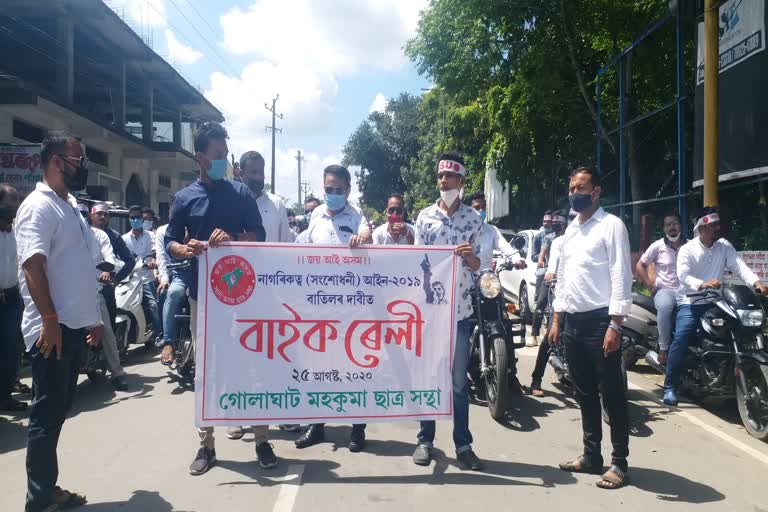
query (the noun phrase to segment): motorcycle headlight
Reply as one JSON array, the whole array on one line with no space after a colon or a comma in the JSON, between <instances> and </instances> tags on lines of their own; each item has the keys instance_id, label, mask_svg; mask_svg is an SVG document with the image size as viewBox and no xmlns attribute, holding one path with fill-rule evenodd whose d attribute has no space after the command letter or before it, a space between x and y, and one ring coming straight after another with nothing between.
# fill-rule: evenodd
<instances>
[{"instance_id":1,"label":"motorcycle headlight","mask_svg":"<svg viewBox=\"0 0 768 512\"><path fill-rule=\"evenodd\" d=\"M738 309L737 313L741 321L743 326L748 327L758 327L762 326L764 318L763 310L759 309L750 309L746 310L742 309Z\"/></svg>"},{"instance_id":2,"label":"motorcycle headlight","mask_svg":"<svg viewBox=\"0 0 768 512\"><path fill-rule=\"evenodd\" d=\"M493 272L484 272L479 279L479 288L482 295L488 299L493 299L499 296L501 292L501 284L497 275Z\"/></svg>"}]
</instances>

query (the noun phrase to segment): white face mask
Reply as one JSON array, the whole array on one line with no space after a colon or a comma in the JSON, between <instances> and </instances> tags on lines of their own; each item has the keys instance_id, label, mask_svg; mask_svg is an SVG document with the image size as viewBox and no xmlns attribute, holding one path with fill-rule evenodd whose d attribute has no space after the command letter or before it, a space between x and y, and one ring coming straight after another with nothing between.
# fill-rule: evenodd
<instances>
[{"instance_id":1,"label":"white face mask","mask_svg":"<svg viewBox=\"0 0 768 512\"><path fill-rule=\"evenodd\" d=\"M447 208L451 208L455 202L459 197L460 193L460 189L453 189L445 191L440 190L440 197L444 204Z\"/></svg>"},{"instance_id":2,"label":"white face mask","mask_svg":"<svg viewBox=\"0 0 768 512\"><path fill-rule=\"evenodd\" d=\"M142 228L146 231L151 231L153 227L153 222L150 220L144 220L142 223Z\"/></svg>"},{"instance_id":3,"label":"white face mask","mask_svg":"<svg viewBox=\"0 0 768 512\"><path fill-rule=\"evenodd\" d=\"M674 237L667 235L666 236L667 239L674 243L678 241L680 239L681 235L682 234L679 234Z\"/></svg>"}]
</instances>

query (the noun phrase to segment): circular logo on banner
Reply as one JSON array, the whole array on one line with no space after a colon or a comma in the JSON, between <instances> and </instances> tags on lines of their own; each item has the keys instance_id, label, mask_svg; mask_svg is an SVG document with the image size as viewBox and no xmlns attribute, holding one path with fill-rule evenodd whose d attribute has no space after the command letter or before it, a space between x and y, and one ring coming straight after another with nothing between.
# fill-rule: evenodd
<instances>
[{"instance_id":1,"label":"circular logo on banner","mask_svg":"<svg viewBox=\"0 0 768 512\"><path fill-rule=\"evenodd\" d=\"M230 255L217 261L212 270L210 279L213 292L220 302L227 305L234 306L242 304L249 299L253 292L255 287L255 276L253 268L247 260L239 256Z\"/></svg>"}]
</instances>

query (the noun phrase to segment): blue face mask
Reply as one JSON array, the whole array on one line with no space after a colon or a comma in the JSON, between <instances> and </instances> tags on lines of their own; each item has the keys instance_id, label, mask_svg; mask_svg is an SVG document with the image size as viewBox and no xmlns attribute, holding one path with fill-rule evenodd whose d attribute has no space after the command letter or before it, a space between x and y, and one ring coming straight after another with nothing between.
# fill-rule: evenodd
<instances>
[{"instance_id":1,"label":"blue face mask","mask_svg":"<svg viewBox=\"0 0 768 512\"><path fill-rule=\"evenodd\" d=\"M487 215L485 210L476 210L477 212L480 216L482 221L485 222L486 218Z\"/></svg>"},{"instance_id":2,"label":"blue face mask","mask_svg":"<svg viewBox=\"0 0 768 512\"><path fill-rule=\"evenodd\" d=\"M325 202L329 210L336 212L342 210L346 203L346 195L329 194L325 194Z\"/></svg>"},{"instance_id":3,"label":"blue face mask","mask_svg":"<svg viewBox=\"0 0 768 512\"><path fill-rule=\"evenodd\" d=\"M133 229L138 229L142 228L142 224L143 222L142 218L137 218L135 219L129 219L130 224Z\"/></svg>"},{"instance_id":4,"label":"blue face mask","mask_svg":"<svg viewBox=\"0 0 768 512\"><path fill-rule=\"evenodd\" d=\"M218 160L211 160L211 166L207 172L207 175L211 180L216 181L223 179L226 174L227 164L227 160L223 159Z\"/></svg>"}]
</instances>

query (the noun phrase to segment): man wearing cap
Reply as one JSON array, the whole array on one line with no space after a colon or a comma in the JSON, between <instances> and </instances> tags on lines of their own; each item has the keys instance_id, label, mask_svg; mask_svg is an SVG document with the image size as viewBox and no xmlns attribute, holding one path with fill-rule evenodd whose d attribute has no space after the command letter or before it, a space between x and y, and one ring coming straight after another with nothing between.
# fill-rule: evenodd
<instances>
[{"instance_id":1,"label":"man wearing cap","mask_svg":"<svg viewBox=\"0 0 768 512\"><path fill-rule=\"evenodd\" d=\"M709 307L711 302L719 299L712 297L708 303L696 298L696 304L686 295L708 289L717 290L721 289L725 271L730 270L748 285L754 287L763 295L768 294L768 289L738 255L734 247L726 240L721 238L719 210L715 207L706 207L700 215L694 229L694 238L680 249L677 261L677 273L680 284L677 293L678 310L675 323L675 331L667 362L663 401L667 405L678 405L677 393L683 361L691 338L695 333L700 318Z\"/></svg>"},{"instance_id":2,"label":"man wearing cap","mask_svg":"<svg viewBox=\"0 0 768 512\"><path fill-rule=\"evenodd\" d=\"M111 375L110 382L116 391L128 391L124 370L121 366L116 337L113 329L111 317L105 296L105 289L112 288L112 273L96 269L96 277L100 287L98 296L101 318L104 328L104 332L102 340L102 346L105 359ZM92 257L96 265L102 262L107 262L114 268L118 265L118 261L114 253L109 238L105 232L91 225L91 229L97 242L96 246L92 248ZM85 204L79 203L78 208L85 220L89 223L89 209Z\"/></svg>"},{"instance_id":3,"label":"man wearing cap","mask_svg":"<svg viewBox=\"0 0 768 512\"><path fill-rule=\"evenodd\" d=\"M532 336L526 342L526 346L536 346L540 341L540 332L547 306L548 293L547 295L548 280L546 278L546 271L550 254L550 249L553 241L564 233L567 222L562 212L558 210L551 213L550 231L543 237L541 249L539 253L537 264L537 274L535 300L535 307L532 325Z\"/></svg>"},{"instance_id":4,"label":"man wearing cap","mask_svg":"<svg viewBox=\"0 0 768 512\"><path fill-rule=\"evenodd\" d=\"M473 283L472 273L480 270L481 262L479 257L482 219L476 211L462 203L460 196L466 181L466 170L462 156L455 152L446 152L439 157L436 171L440 199L433 205L421 211L415 225L415 245L449 245L455 247L455 253L462 258L462 269L458 287L455 294L457 303L456 310L458 321L456 328L456 340L453 358L453 439L458 460L464 469L479 470L484 466L472 449L472 435L469 429L469 386L468 371L470 356L470 336L473 328L469 320L473 313L471 290ZM417 446L413 455L413 462L418 465L428 466L432 458L432 451L435 434L435 421L422 421Z\"/></svg>"}]
</instances>

